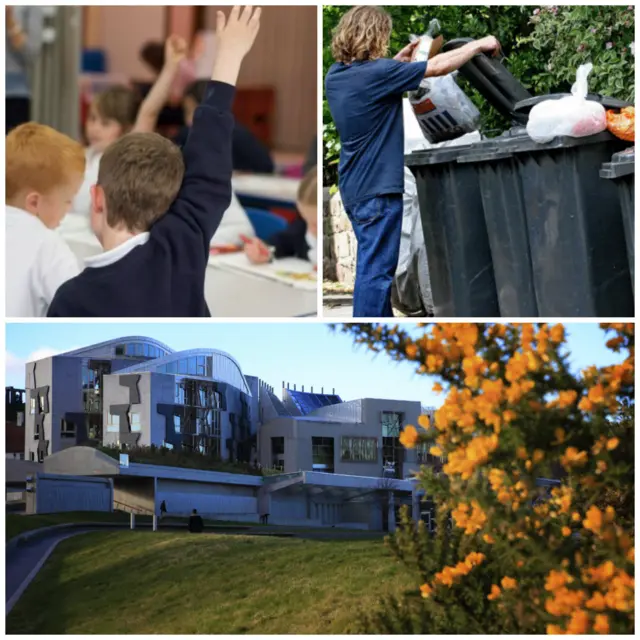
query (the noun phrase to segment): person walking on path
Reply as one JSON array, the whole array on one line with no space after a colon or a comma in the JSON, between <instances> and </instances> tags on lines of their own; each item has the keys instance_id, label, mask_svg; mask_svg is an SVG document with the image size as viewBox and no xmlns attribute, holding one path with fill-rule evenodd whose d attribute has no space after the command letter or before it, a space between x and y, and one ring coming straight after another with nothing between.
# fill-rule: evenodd
<instances>
[{"instance_id":1,"label":"person walking on path","mask_svg":"<svg viewBox=\"0 0 640 640\"><path fill-rule=\"evenodd\" d=\"M160 505L160 519L163 519L167 512L167 509L166 502L163 500Z\"/></svg>"},{"instance_id":2,"label":"person walking on path","mask_svg":"<svg viewBox=\"0 0 640 640\"><path fill-rule=\"evenodd\" d=\"M339 188L345 211L351 222L358 245L354 294L354 317L392 317L391 294L392 281L398 264L402 222L404 179L404 141L402 95L408 91L417 90L424 77L444 76L458 69L480 52L499 52L499 41L491 36L470 43L454 51L436 55L428 61L411 62L413 51L419 40L406 46L392 59L386 58L392 29L392 17L380 6L355 6L344 15L335 30L331 47L335 61L325 77L326 98L341 141L339 169Z\"/></svg>"}]
</instances>

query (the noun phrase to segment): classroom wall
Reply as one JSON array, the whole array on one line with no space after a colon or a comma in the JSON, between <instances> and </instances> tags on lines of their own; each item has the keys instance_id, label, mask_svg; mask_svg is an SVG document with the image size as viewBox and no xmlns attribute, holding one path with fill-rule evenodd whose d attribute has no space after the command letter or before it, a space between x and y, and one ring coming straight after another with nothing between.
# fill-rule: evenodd
<instances>
[{"instance_id":1,"label":"classroom wall","mask_svg":"<svg viewBox=\"0 0 640 640\"><path fill-rule=\"evenodd\" d=\"M272 85L276 91L276 119L274 135L274 147L278 149L305 152L317 130L317 8L313 6L265 6L262 11L261 30L250 54L243 63L238 85L242 87ZM207 10L206 24L208 28L215 28L216 11L220 9L228 11L228 7L210 6Z\"/></svg>"},{"instance_id":2,"label":"classroom wall","mask_svg":"<svg viewBox=\"0 0 640 640\"><path fill-rule=\"evenodd\" d=\"M138 53L143 44L149 40L165 40L167 7L163 6L94 6L84 8L84 31L85 46L104 49L107 55L109 72L116 74L123 74L137 80L152 80L152 75L146 66L139 58Z\"/></svg>"}]
</instances>

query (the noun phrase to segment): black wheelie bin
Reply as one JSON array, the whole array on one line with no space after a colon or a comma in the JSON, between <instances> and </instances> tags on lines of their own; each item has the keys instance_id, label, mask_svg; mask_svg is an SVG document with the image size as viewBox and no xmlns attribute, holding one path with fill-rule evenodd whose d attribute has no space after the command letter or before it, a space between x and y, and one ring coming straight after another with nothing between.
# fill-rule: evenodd
<instances>
[{"instance_id":1,"label":"black wheelie bin","mask_svg":"<svg viewBox=\"0 0 640 640\"><path fill-rule=\"evenodd\" d=\"M623 150L629 145L607 132L584 138L559 137L546 144L539 144L531 140L522 126L517 127L497 138L482 142L463 150L457 159L461 167L475 167L488 234L502 316L592 317L603 316L633 316L633 294L626 255L621 210L616 189L599 178L600 166L615 153ZM530 109L540 101L562 97L557 95L523 98L516 79L495 59L479 54L459 71L502 113L520 126L527 120ZM608 108L619 108L626 104L606 97L590 95ZM445 44L445 51L460 46L469 40L458 40Z\"/></svg>"},{"instance_id":2,"label":"black wheelie bin","mask_svg":"<svg viewBox=\"0 0 640 640\"><path fill-rule=\"evenodd\" d=\"M600 172L602 178L611 180L616 184L621 205L629 266L632 280L632 284L634 288L634 200L635 192L634 188L635 168L635 146L624 151L613 155L611 162L604 164Z\"/></svg>"}]
</instances>

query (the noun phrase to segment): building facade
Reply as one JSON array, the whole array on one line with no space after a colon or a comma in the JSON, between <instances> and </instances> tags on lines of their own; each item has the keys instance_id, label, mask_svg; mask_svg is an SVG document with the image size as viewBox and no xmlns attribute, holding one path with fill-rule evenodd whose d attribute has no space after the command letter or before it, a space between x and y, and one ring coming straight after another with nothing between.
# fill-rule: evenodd
<instances>
[{"instance_id":1,"label":"building facade","mask_svg":"<svg viewBox=\"0 0 640 640\"><path fill-rule=\"evenodd\" d=\"M304 471L370 477L408 478L422 463L438 464L421 445L409 452L399 442L403 427L416 424L421 413L433 411L413 402L369 398L345 402L336 394L292 389L283 384L281 398L265 381L244 374L239 364L231 355L215 349L198 349L178 352L151 338L135 336L119 338L26 364L25 459L41 463L47 456L77 445L102 445L123 448L155 446L195 451L218 459L257 464L287 473Z\"/></svg>"}]
</instances>

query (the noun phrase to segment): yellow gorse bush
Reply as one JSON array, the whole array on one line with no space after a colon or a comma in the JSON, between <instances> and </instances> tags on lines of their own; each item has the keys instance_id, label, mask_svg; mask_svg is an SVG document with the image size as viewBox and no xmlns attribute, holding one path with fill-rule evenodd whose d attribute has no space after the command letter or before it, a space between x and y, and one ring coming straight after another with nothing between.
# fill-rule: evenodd
<instances>
[{"instance_id":1,"label":"yellow gorse bush","mask_svg":"<svg viewBox=\"0 0 640 640\"><path fill-rule=\"evenodd\" d=\"M381 325L354 325L344 328L374 351L385 351L397 360L413 361L419 374L440 377L433 389L446 395L431 425L406 426L400 442L409 449L424 441L432 442L430 453L447 457L441 475L424 468L419 477L427 495L439 498L451 514L453 526L462 529L471 549L462 562L443 568L419 588L425 601L435 606L442 591L464 583L473 571L495 576L486 582L482 597L496 607L516 607L523 624L518 631L557 633L633 633L634 626L633 461L633 424L620 418L631 410L634 398L634 325L623 323L600 325L611 336L606 346L625 357L619 364L572 373L568 363L565 329L562 325L445 323L419 326L419 332ZM542 502L536 478L561 478L561 484ZM618 513L610 501L612 496L622 496Z\"/></svg>"}]
</instances>

